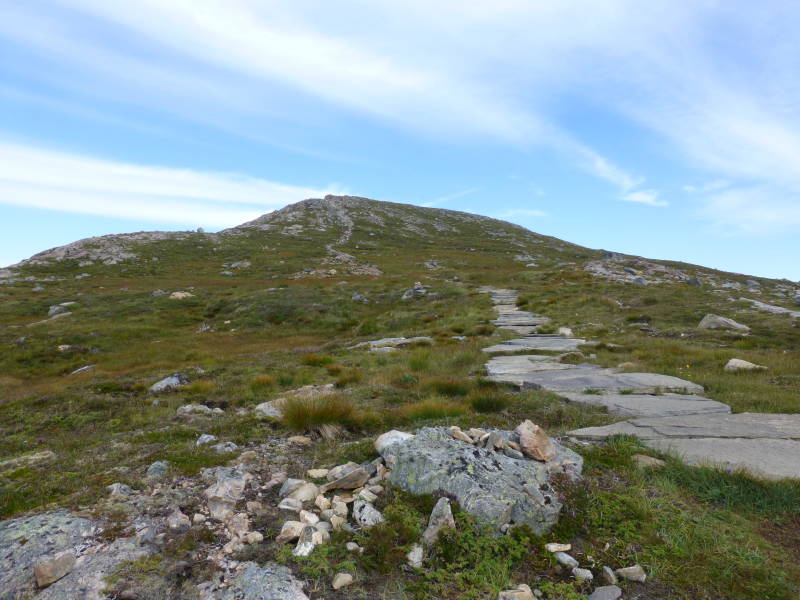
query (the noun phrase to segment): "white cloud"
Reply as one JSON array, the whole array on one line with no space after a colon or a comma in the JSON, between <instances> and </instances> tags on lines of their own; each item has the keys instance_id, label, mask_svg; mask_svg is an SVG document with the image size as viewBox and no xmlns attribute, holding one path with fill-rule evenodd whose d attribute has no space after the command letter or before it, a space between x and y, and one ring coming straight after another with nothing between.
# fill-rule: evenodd
<instances>
[{"instance_id":1,"label":"white cloud","mask_svg":"<svg viewBox=\"0 0 800 600\"><path fill-rule=\"evenodd\" d=\"M761 186L751 186L729 189L710 195L703 200L700 214L714 224L719 232L725 234L746 234L765 235L791 232L800 229L800 196L784 197L778 189Z\"/></svg>"},{"instance_id":2,"label":"white cloud","mask_svg":"<svg viewBox=\"0 0 800 600\"><path fill-rule=\"evenodd\" d=\"M328 193L342 193L336 186L320 189L283 184L234 173L217 173L183 169L136 165L47 150L16 144L0 142L0 203L148 221L180 223L218 228L238 224L274 209L310 197L320 197Z\"/></svg>"},{"instance_id":3,"label":"white cloud","mask_svg":"<svg viewBox=\"0 0 800 600\"><path fill-rule=\"evenodd\" d=\"M658 193L654 190L637 190L639 191L628 192L621 197L624 201L652 206L661 207L668 206L669 202L658 199Z\"/></svg>"}]
</instances>

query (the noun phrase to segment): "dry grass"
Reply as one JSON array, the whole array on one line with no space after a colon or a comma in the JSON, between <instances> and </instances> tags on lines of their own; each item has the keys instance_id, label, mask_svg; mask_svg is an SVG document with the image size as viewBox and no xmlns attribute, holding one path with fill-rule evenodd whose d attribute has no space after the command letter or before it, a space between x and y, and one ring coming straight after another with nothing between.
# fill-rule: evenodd
<instances>
[{"instance_id":1,"label":"dry grass","mask_svg":"<svg viewBox=\"0 0 800 600\"><path fill-rule=\"evenodd\" d=\"M288 428L297 431L309 431L323 425L340 425L344 427L351 427L357 422L357 413L353 399L347 394L327 394L318 396L304 397L290 397L283 403L282 408L283 417L282 422Z\"/></svg>"}]
</instances>

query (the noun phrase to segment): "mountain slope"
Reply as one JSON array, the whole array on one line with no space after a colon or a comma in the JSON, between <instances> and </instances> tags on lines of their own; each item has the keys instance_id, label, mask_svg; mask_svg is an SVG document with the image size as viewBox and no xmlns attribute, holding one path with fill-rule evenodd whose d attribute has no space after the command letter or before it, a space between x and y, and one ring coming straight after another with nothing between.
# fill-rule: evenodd
<instances>
[{"instance_id":1,"label":"mountain slope","mask_svg":"<svg viewBox=\"0 0 800 600\"><path fill-rule=\"evenodd\" d=\"M44 252L3 271L0 277L0 519L62 507L82 509L105 528L108 539L127 535L141 519L165 519L177 505L189 514L204 505L202 469L225 464L247 451L256 453L263 476L280 472L303 478L308 469L374 459L373 439L383 431L435 425L511 428L528 418L556 436L573 429L611 424L619 418L600 409L569 403L537 389L516 393L485 381L485 349L512 335L493 326L496 316L483 285L519 290L518 306L546 317L537 331L545 335L564 327L599 344L558 360L637 369L691 380L737 412L800 412L800 318L766 311L752 300L791 311L798 284L584 248L501 221L466 213L333 195L301 202L222 232L144 232L93 238ZM794 598L800 581L791 534L797 528L800 487L794 482L764 483L742 475L690 468L671 458L663 471L637 469L631 455L652 452L625 438L603 446L573 446L586 460L585 481L563 489L565 507L560 525L544 540L520 532L495 540L476 531L457 510L458 530L434 551L422 572L404 565L414 532L425 527L432 502L389 490L377 503L391 523L373 533L354 534L366 547L363 556L346 552L347 533L336 533L324 551L303 561L273 541L287 515L277 510L277 487L246 498L265 507L250 517L265 541L232 556L238 561L282 560L299 577L314 581L312 599L493 597L512 582L533 581L551 598L578 598L592 587L556 570L543 541L572 542L576 553L613 566L641 562L651 576L645 585L625 584L627 596L641 598ZM169 533L154 555L121 570L114 581L116 597L131 588L142 598L191 598L198 584L218 576L223 532L195 524L187 531ZM329 405L302 404L292 419L263 417L255 407L308 386L329 386L334 392ZM697 329L698 322L709 312L749 325L749 332ZM388 352L373 352L359 343L402 336L431 338ZM741 358L769 368L741 375L723 371L729 358ZM351 592L331 590L330 581L339 570L357 574ZM197 442L204 433L239 446L221 453ZM156 460L169 462L169 478L154 483L145 473ZM152 384L178 373L179 386L162 394L150 393ZM117 482L134 488L129 500L109 495L106 486ZM310 447L288 442L296 433L311 437Z\"/></svg>"}]
</instances>

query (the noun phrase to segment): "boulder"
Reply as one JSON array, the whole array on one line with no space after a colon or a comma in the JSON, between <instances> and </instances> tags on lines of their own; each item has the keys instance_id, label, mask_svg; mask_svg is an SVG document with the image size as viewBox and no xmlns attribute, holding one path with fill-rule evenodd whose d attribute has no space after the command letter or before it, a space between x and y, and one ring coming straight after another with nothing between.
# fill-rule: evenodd
<instances>
[{"instance_id":1,"label":"boulder","mask_svg":"<svg viewBox=\"0 0 800 600\"><path fill-rule=\"evenodd\" d=\"M627 580L643 583L646 579L646 573L641 565L637 564L629 567L620 568L615 571L616 575Z\"/></svg>"},{"instance_id":2,"label":"boulder","mask_svg":"<svg viewBox=\"0 0 800 600\"><path fill-rule=\"evenodd\" d=\"M518 460L495 451L466 444L452 438L447 427L430 427L419 430L415 436L402 442L382 446L382 457L394 465L388 478L392 484L405 491L417 494L436 494L455 499L463 509L498 532L507 524L527 524L539 535L556 523L561 506L557 493L550 484L551 475L563 473L570 477L579 476L583 461L579 455L557 444L555 457L547 463L530 460ZM507 440L519 443L519 437L513 432L495 430Z\"/></svg>"},{"instance_id":3,"label":"boulder","mask_svg":"<svg viewBox=\"0 0 800 600\"><path fill-rule=\"evenodd\" d=\"M520 584L516 589L501 591L498 596L498 600L537 600L529 586L525 584Z\"/></svg>"},{"instance_id":4,"label":"boulder","mask_svg":"<svg viewBox=\"0 0 800 600\"><path fill-rule=\"evenodd\" d=\"M308 600L308 596L303 591L303 584L293 577L289 568L270 562L260 566L252 562L246 562L241 565L241 569L233 580L229 582L229 587L219 596L219 600Z\"/></svg>"},{"instance_id":5,"label":"boulder","mask_svg":"<svg viewBox=\"0 0 800 600\"><path fill-rule=\"evenodd\" d=\"M189 383L188 377L180 373L175 373L153 384L148 391L152 394L159 394L174 390L181 386Z\"/></svg>"},{"instance_id":6,"label":"boulder","mask_svg":"<svg viewBox=\"0 0 800 600\"><path fill-rule=\"evenodd\" d=\"M724 367L725 372L755 371L760 371L767 370L767 367L759 365L737 358L733 358L728 361Z\"/></svg>"},{"instance_id":7,"label":"boulder","mask_svg":"<svg viewBox=\"0 0 800 600\"><path fill-rule=\"evenodd\" d=\"M697 327L700 329L726 329L746 332L751 329L747 326L739 323L732 319L713 314L707 314L700 322Z\"/></svg>"}]
</instances>

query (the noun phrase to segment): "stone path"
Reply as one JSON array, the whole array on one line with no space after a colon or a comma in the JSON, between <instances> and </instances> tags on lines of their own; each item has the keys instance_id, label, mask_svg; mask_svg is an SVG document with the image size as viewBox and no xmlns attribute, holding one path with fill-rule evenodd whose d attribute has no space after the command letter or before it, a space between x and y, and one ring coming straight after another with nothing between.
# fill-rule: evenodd
<instances>
[{"instance_id":1,"label":"stone path","mask_svg":"<svg viewBox=\"0 0 800 600\"><path fill-rule=\"evenodd\" d=\"M731 414L730 406L702 396L704 387L690 381L671 376L649 373L630 373L589 363L583 364L561 364L559 354L520 354L525 351L572 352L583 346L590 348L593 342L577 338L537 334L537 327L549 321L545 318L516 307L517 294L514 290L481 288L491 295L498 317L493 323L498 327L522 336L483 349L489 354L506 354L490 358L486 366L489 379L518 386L522 389L542 389L558 394L567 401L606 407L610 413L634 418L610 425L573 430L568 434L580 439L602 440L614 435L624 434L637 436L646 445L658 450L674 452L691 465L711 464L725 468L740 468L765 478L800 478L800 414L767 414L751 413Z\"/></svg>"}]
</instances>

